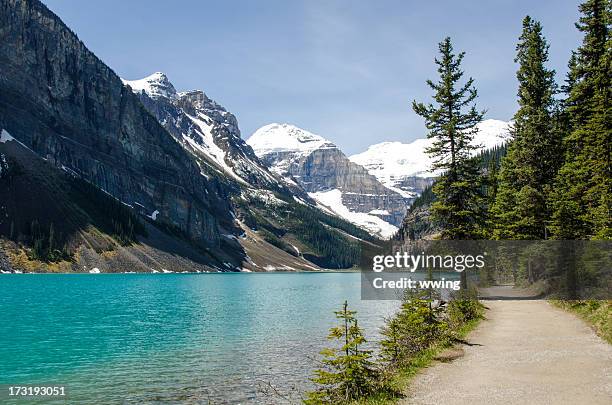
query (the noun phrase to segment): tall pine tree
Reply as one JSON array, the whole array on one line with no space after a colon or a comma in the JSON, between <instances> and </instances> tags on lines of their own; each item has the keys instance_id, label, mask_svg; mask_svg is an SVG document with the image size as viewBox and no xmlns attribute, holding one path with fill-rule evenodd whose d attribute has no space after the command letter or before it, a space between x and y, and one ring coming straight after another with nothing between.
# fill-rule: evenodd
<instances>
[{"instance_id":1,"label":"tall pine tree","mask_svg":"<svg viewBox=\"0 0 612 405\"><path fill-rule=\"evenodd\" d=\"M584 35L582 44L572 57L566 89L568 94L564 104L569 122L570 134L563 140L566 151L565 162L558 174L555 186L550 198L553 210L551 228L556 239L612 239L612 180L611 163L612 111L610 106L612 87L612 40L610 36L610 25L612 21L612 2L608 0L588 0L579 7L582 15L576 26Z\"/></svg>"},{"instance_id":2,"label":"tall pine tree","mask_svg":"<svg viewBox=\"0 0 612 405\"><path fill-rule=\"evenodd\" d=\"M473 138L477 130L476 125L483 120L484 111L477 111L474 102L478 94L471 77L462 85L458 84L464 73L460 68L465 53L454 54L450 38L446 37L439 45L440 57L434 61L438 65L439 81L435 83L428 79L427 84L435 93L433 97L435 103L426 104L413 102L413 110L425 119L428 130L428 138L433 139L432 145L427 151L433 158L433 169L443 172L433 188L436 199L431 208L432 219L442 226L442 239L475 239L482 235L482 223L484 216L484 199L482 195L482 180L478 164L473 155L478 146L473 144Z\"/></svg>"},{"instance_id":3,"label":"tall pine tree","mask_svg":"<svg viewBox=\"0 0 612 405\"><path fill-rule=\"evenodd\" d=\"M548 44L542 33L542 25L528 16L523 19L523 29L517 47L517 54L515 61L520 65L517 72L519 109L514 116L514 122L507 156L503 159L499 176L499 184L495 201L491 209L493 220L493 236L498 239L544 239L547 235L546 227L549 213L546 196L561 162L562 153L561 144L561 134L555 120L555 101L556 85L554 81L554 70L547 69L545 65L548 60Z\"/></svg>"}]
</instances>

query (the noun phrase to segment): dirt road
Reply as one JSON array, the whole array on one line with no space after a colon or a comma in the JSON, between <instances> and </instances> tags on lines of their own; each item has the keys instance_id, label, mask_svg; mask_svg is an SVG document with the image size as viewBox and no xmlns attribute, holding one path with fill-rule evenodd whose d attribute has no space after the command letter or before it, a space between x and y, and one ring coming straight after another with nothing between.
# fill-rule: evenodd
<instances>
[{"instance_id":1,"label":"dirt road","mask_svg":"<svg viewBox=\"0 0 612 405\"><path fill-rule=\"evenodd\" d=\"M437 363L415 378L407 395L401 404L556 404L612 404L612 346L602 340L580 319L541 300L494 300L484 302L488 308L487 317L469 337L468 341L473 346L463 346L466 355L450 363Z\"/></svg>"}]
</instances>

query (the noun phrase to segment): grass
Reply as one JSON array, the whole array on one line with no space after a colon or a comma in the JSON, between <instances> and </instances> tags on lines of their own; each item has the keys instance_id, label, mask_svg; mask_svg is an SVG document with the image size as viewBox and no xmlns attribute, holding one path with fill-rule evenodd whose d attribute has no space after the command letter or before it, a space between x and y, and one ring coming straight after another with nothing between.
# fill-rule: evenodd
<instances>
[{"instance_id":1,"label":"grass","mask_svg":"<svg viewBox=\"0 0 612 405\"><path fill-rule=\"evenodd\" d=\"M612 300L579 300L575 301L559 300L551 300L551 304L576 314L592 326L592 327L598 335L612 345Z\"/></svg>"},{"instance_id":2,"label":"grass","mask_svg":"<svg viewBox=\"0 0 612 405\"><path fill-rule=\"evenodd\" d=\"M353 402L354 405L386 405L395 404L403 398L402 393L406 393L413 378L423 369L431 365L434 360L445 350L454 346L453 344L446 340L419 353L413 357L401 368L394 371L387 384L387 390L361 399ZM463 324L455 333L455 337L459 339L465 338L480 322L483 318L469 321Z\"/></svg>"}]
</instances>

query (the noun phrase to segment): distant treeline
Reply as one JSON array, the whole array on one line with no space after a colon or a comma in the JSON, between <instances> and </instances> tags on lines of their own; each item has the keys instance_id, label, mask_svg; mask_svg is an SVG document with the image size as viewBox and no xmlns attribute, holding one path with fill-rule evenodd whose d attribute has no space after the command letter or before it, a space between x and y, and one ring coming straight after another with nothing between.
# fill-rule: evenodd
<instances>
[{"instance_id":1,"label":"distant treeline","mask_svg":"<svg viewBox=\"0 0 612 405\"><path fill-rule=\"evenodd\" d=\"M95 223L101 230L110 235L123 245L129 245L137 240L137 236L146 234L144 223L140 217L131 208L92 184L82 179L75 179L71 181L72 191L72 197L95 221Z\"/></svg>"},{"instance_id":2,"label":"distant treeline","mask_svg":"<svg viewBox=\"0 0 612 405\"><path fill-rule=\"evenodd\" d=\"M3 170L0 186L6 193L5 209L9 209L9 201L12 209L6 214L7 218L0 224L0 232L4 237L28 248L28 254L31 259L49 262L64 260L71 260L74 247L90 225L110 236L120 245L127 245L136 241L138 235L145 235L145 228L142 219L130 208L85 180L51 170L42 162L38 164L10 159L7 170ZM112 246L108 241L104 246Z\"/></svg>"}]
</instances>

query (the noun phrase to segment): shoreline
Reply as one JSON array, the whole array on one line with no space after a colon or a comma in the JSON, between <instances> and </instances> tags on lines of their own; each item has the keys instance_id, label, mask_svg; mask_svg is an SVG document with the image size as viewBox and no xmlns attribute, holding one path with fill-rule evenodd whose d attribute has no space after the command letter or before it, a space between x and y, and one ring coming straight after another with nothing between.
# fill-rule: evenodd
<instances>
[{"instance_id":1,"label":"shoreline","mask_svg":"<svg viewBox=\"0 0 612 405\"><path fill-rule=\"evenodd\" d=\"M340 270L334 269L328 270L324 270L318 271L311 271L299 270L293 271L279 270L255 272L251 271L247 272L243 271L232 271L224 272L220 271L212 272L214 271L191 272L186 271L182 272L175 272L171 271L165 272L102 272L98 273L82 272L4 272L0 273L0 276L5 275L24 275L28 274L35 275L115 275L120 274L143 275L185 275L228 274L323 274L346 273L360 273L362 270Z\"/></svg>"}]
</instances>

